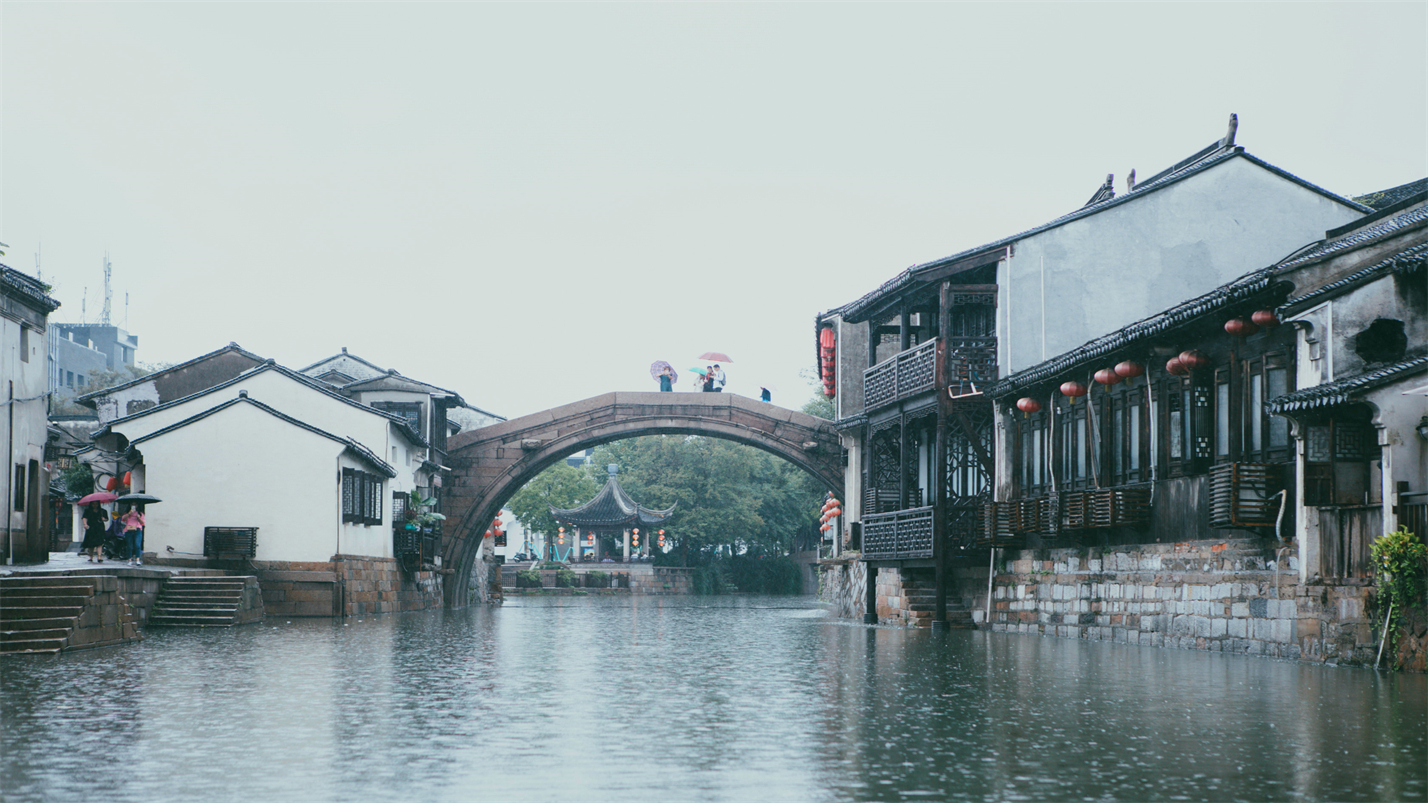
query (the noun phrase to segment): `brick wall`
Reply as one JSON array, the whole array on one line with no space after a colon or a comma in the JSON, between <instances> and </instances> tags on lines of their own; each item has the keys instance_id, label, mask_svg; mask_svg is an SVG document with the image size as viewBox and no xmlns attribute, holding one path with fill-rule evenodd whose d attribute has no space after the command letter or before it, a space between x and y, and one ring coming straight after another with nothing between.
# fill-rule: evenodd
<instances>
[{"instance_id":1,"label":"brick wall","mask_svg":"<svg viewBox=\"0 0 1428 803\"><path fill-rule=\"evenodd\" d=\"M264 607L269 616L308 617L343 617L440 608L443 604L441 575L433 571L403 572L395 559L336 554L330 562L308 563L273 561L254 561L253 572L259 579Z\"/></svg>"}]
</instances>

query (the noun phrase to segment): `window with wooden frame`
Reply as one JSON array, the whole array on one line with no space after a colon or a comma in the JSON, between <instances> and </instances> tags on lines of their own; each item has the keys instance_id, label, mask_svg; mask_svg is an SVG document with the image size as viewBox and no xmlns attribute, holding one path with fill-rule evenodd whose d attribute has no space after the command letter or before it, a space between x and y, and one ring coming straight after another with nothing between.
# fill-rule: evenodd
<instances>
[{"instance_id":1,"label":"window with wooden frame","mask_svg":"<svg viewBox=\"0 0 1428 803\"><path fill-rule=\"evenodd\" d=\"M1245 462L1287 462L1293 457L1288 418L1267 414L1264 402L1292 391L1288 357L1283 353L1270 353L1243 362L1243 406L1242 443L1239 450L1240 459Z\"/></svg>"},{"instance_id":2,"label":"window with wooden frame","mask_svg":"<svg viewBox=\"0 0 1428 803\"><path fill-rule=\"evenodd\" d=\"M342 522L369 525L379 525L382 520L382 503L385 481L382 476L351 468L342 468Z\"/></svg>"},{"instance_id":3,"label":"window with wooden frame","mask_svg":"<svg viewBox=\"0 0 1428 803\"><path fill-rule=\"evenodd\" d=\"M1104 395L1099 403L1100 411L1103 485L1121 485L1149 480L1149 430L1144 385L1132 388L1125 383Z\"/></svg>"},{"instance_id":4,"label":"window with wooden frame","mask_svg":"<svg viewBox=\"0 0 1428 803\"><path fill-rule=\"evenodd\" d=\"M1057 431L1054 437L1053 449L1056 456L1057 484L1060 489L1069 490L1089 488L1093 486L1093 471L1088 414L1088 406L1085 402L1072 403L1068 400L1057 402Z\"/></svg>"},{"instance_id":5,"label":"window with wooden frame","mask_svg":"<svg viewBox=\"0 0 1428 803\"><path fill-rule=\"evenodd\" d=\"M1020 495L1025 496L1042 496L1049 490L1049 475L1047 461L1049 442L1049 415L1043 410L1030 415L1022 413L1015 419L1018 438L1016 453L1017 468L1016 473ZM1014 409L1011 415L1019 415Z\"/></svg>"},{"instance_id":6,"label":"window with wooden frame","mask_svg":"<svg viewBox=\"0 0 1428 803\"><path fill-rule=\"evenodd\" d=\"M1367 504L1371 498L1370 485L1371 463L1382 456L1369 410L1360 404L1338 408L1305 427L1305 471L1304 504L1312 506L1350 506Z\"/></svg>"},{"instance_id":7,"label":"window with wooden frame","mask_svg":"<svg viewBox=\"0 0 1428 803\"><path fill-rule=\"evenodd\" d=\"M1164 435L1157 447L1169 476L1184 476L1202 473L1207 470L1212 451L1213 428L1212 421L1211 388L1196 384L1191 378L1168 375L1159 382L1155 390L1159 398L1158 410L1160 429Z\"/></svg>"}]
</instances>

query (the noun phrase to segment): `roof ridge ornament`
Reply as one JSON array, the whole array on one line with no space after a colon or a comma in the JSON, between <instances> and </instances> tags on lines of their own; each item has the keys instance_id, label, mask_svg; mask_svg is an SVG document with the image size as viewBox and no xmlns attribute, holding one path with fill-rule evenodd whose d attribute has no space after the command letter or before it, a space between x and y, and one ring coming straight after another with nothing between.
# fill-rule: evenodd
<instances>
[{"instance_id":1,"label":"roof ridge ornament","mask_svg":"<svg viewBox=\"0 0 1428 803\"><path fill-rule=\"evenodd\" d=\"M1229 149L1235 147L1235 139L1237 128L1237 114L1231 113L1229 119L1227 132L1221 143L1221 149Z\"/></svg>"},{"instance_id":2,"label":"roof ridge ornament","mask_svg":"<svg viewBox=\"0 0 1428 803\"><path fill-rule=\"evenodd\" d=\"M1112 173L1107 175L1105 182L1086 203L1083 208L1091 206L1115 198L1115 191L1113 186L1114 174Z\"/></svg>"}]
</instances>

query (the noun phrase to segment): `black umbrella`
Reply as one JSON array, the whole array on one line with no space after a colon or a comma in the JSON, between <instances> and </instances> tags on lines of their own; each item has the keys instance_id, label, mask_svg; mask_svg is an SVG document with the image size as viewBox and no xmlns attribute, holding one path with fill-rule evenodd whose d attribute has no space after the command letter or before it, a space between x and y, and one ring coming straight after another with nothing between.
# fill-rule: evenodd
<instances>
[{"instance_id":1,"label":"black umbrella","mask_svg":"<svg viewBox=\"0 0 1428 803\"><path fill-rule=\"evenodd\" d=\"M162 500L155 496L145 493L140 492L127 494L117 497L114 501L119 503L142 504L152 504L161 502Z\"/></svg>"}]
</instances>

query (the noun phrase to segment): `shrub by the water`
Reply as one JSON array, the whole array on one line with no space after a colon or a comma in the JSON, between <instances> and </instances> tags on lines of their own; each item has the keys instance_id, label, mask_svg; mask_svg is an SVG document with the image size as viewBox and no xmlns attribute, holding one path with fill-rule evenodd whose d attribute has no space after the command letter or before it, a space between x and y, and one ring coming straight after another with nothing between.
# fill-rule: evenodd
<instances>
[{"instance_id":1,"label":"shrub by the water","mask_svg":"<svg viewBox=\"0 0 1428 803\"><path fill-rule=\"evenodd\" d=\"M539 588L543 585L539 571L530 569L521 570L516 573L516 588Z\"/></svg>"}]
</instances>

